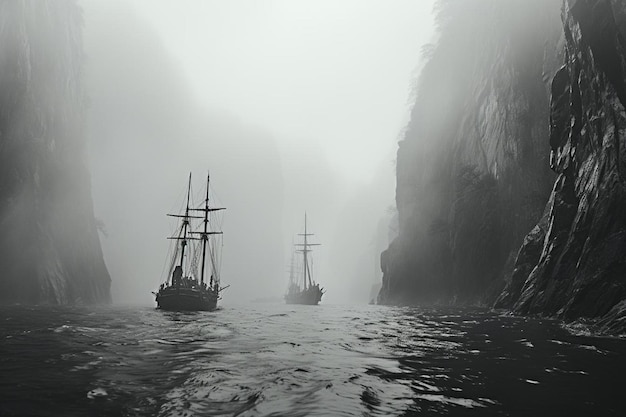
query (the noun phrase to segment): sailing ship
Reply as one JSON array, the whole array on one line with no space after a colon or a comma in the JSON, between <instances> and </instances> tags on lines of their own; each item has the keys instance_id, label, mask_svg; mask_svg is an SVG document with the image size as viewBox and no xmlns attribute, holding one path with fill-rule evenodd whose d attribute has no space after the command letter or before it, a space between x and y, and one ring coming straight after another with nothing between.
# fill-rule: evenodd
<instances>
[{"instance_id":1,"label":"sailing ship","mask_svg":"<svg viewBox=\"0 0 626 417\"><path fill-rule=\"evenodd\" d=\"M157 308L172 311L206 311L215 310L221 293L226 287L220 287L220 276L219 272L220 260L218 254L221 248L221 231L209 230L215 222L209 215L226 208L213 208L209 206L209 192L210 176L207 175L206 194L202 206L198 208L191 207L191 172L189 177L185 210L183 214L168 214L168 216L179 218L180 222L176 235L167 238L176 241L166 281L162 283L156 295ZM200 230L194 230L194 222L200 223Z\"/></svg>"},{"instance_id":2,"label":"sailing ship","mask_svg":"<svg viewBox=\"0 0 626 417\"><path fill-rule=\"evenodd\" d=\"M307 232L307 218L305 212L304 225L304 233L298 235L303 237L303 243L294 245L302 248L295 252L303 254L303 262L301 270L302 274L302 279L300 282L300 278L294 271L294 263L292 258L289 287L285 299L288 304L296 304L317 305L321 300L321 298L324 293L324 289L320 287L319 283L315 283L312 279L309 253L312 251L311 246L318 246L319 244L308 242L308 237L314 235Z\"/></svg>"}]
</instances>

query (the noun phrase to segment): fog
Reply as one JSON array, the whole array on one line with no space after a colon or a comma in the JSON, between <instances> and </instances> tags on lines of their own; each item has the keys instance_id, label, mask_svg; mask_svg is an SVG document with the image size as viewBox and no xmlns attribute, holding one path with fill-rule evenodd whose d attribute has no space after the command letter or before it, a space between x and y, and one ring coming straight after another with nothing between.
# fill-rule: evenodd
<instances>
[{"instance_id":1,"label":"fog","mask_svg":"<svg viewBox=\"0 0 626 417\"><path fill-rule=\"evenodd\" d=\"M86 89L89 96L89 151L95 212L103 227L101 238L105 259L112 278L113 302L154 304L152 293L163 280L169 241L165 240L176 224L165 214L180 208L189 172L193 173L194 190L200 190L208 169L225 214L222 283L231 287L224 292L224 305L268 297L282 297L287 288L288 266L296 233L301 233L306 210L309 230L315 234L314 277L327 291L322 303L368 303L372 285L380 281L379 252L387 245L395 193L395 153L398 139L409 117L411 88L419 71L422 47L433 36L432 1L170 1L138 0L134 1L82 1L85 23Z\"/></svg>"}]
</instances>

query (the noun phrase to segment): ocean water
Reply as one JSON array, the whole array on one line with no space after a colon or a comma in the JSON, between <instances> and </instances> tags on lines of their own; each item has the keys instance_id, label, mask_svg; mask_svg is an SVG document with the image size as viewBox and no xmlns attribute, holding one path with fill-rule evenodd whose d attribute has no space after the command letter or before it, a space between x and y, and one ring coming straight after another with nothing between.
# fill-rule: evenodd
<instances>
[{"instance_id":1,"label":"ocean water","mask_svg":"<svg viewBox=\"0 0 626 417\"><path fill-rule=\"evenodd\" d=\"M415 415L536 416L626 416L626 340L572 334L555 321L513 317L479 309L426 309L365 306L259 304L223 307L215 312L181 313L166 312L147 307L74 308L28 307L0 307L0 416L411 416Z\"/></svg>"}]
</instances>

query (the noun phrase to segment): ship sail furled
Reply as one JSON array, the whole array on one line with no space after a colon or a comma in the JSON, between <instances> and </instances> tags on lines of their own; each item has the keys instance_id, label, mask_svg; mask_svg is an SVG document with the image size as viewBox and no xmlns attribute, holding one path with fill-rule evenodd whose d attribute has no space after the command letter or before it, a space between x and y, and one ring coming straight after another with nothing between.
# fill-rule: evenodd
<instances>
[{"instance_id":1,"label":"ship sail furled","mask_svg":"<svg viewBox=\"0 0 626 417\"><path fill-rule=\"evenodd\" d=\"M307 217L305 212L304 221L304 233L298 235L303 237L303 242L295 245L300 248L295 252L303 254L302 275L302 287L299 279L294 279L293 274L290 278L290 282L287 295L285 297L287 304L306 304L315 305L319 303L324 292L322 288L312 280L312 269L310 265L310 259L309 254L312 250L311 247L321 245L316 243L309 243L308 237L314 235L307 232Z\"/></svg>"},{"instance_id":2,"label":"ship sail furled","mask_svg":"<svg viewBox=\"0 0 626 417\"><path fill-rule=\"evenodd\" d=\"M222 231L213 230L217 220L214 214L226 209L210 207L210 176L207 175L206 193L201 207L194 208L191 199L191 173L188 183L184 214L167 214L169 216L181 219L177 234L167 238L176 241L167 279L156 294L156 300L159 308L169 310L212 310L216 308L217 302L223 289L220 285L220 272L222 240L217 238L222 236ZM198 230L194 228L194 224L199 224Z\"/></svg>"}]
</instances>

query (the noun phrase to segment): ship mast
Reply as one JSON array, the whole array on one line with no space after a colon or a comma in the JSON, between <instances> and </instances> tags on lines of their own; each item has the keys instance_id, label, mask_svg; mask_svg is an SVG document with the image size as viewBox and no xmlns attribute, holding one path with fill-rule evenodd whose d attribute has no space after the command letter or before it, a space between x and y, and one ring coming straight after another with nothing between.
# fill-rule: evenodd
<instances>
[{"instance_id":1,"label":"ship mast","mask_svg":"<svg viewBox=\"0 0 626 417\"><path fill-rule=\"evenodd\" d=\"M308 243L307 238L309 236L313 236L313 234L307 233L307 217L305 211L304 221L305 219L304 230L304 234L299 234L300 236L304 236L304 243L297 246L303 246L303 250L299 251L303 253L304 263L304 274L303 278L304 290L308 289L307 288L307 277L308 281L309 287L312 287L311 272L310 274L308 263L308 258L307 254L311 251L310 246L316 246L320 244L314 244Z\"/></svg>"},{"instance_id":2,"label":"ship mast","mask_svg":"<svg viewBox=\"0 0 626 417\"><path fill-rule=\"evenodd\" d=\"M182 278L183 272L183 266L185 251L187 244L187 240L190 239L187 234L190 222L189 220L191 216L189 215L190 207L189 208L190 201L191 179L191 172L189 173L188 185L185 215L172 214L168 214L168 216L182 218L183 220L182 237L179 235L175 237L168 237L168 239L180 240L181 250L179 265L174 269L174 274L170 277L168 277L168 282L172 282L178 289L180 286L180 278ZM177 270L181 274L177 276ZM172 260L175 261L175 254Z\"/></svg>"},{"instance_id":3,"label":"ship mast","mask_svg":"<svg viewBox=\"0 0 626 417\"><path fill-rule=\"evenodd\" d=\"M205 265L206 257L206 250L208 238L207 231L208 233L208 226L209 220L208 222L209 204L209 192L210 174L207 174L207 185L205 202L204 213L204 225L202 237L202 250L201 273L201 285L204 284Z\"/></svg>"},{"instance_id":4,"label":"ship mast","mask_svg":"<svg viewBox=\"0 0 626 417\"><path fill-rule=\"evenodd\" d=\"M215 211L223 210L226 208L209 208L209 194L210 174L207 174L207 186L206 190L205 203L203 208L193 209L189 209L193 211L202 211L203 213L203 231L201 232L189 232L193 234L200 234L199 240L202 240L202 250L201 273L201 284L204 283L205 268L206 260L206 255L208 244L208 239L209 235L217 234L221 234L224 232L212 232L208 230L209 222L209 213ZM216 274L214 261L212 258L212 271ZM219 277L215 277L216 283Z\"/></svg>"},{"instance_id":5,"label":"ship mast","mask_svg":"<svg viewBox=\"0 0 626 417\"><path fill-rule=\"evenodd\" d=\"M183 220L183 237L181 241L181 249L180 266L182 270L185 250L187 243L187 229L189 225L189 209L190 211L189 204L190 200L191 178L191 171L189 175L188 185L188 189L186 207L185 214Z\"/></svg>"},{"instance_id":6,"label":"ship mast","mask_svg":"<svg viewBox=\"0 0 626 417\"><path fill-rule=\"evenodd\" d=\"M304 232L304 246L303 250L304 262L304 288L306 291L307 287L307 276L308 266L307 255L308 251L307 240L307 230L306 213L305 211ZM309 279L309 286L311 286L310 283L310 274L308 275Z\"/></svg>"}]
</instances>

